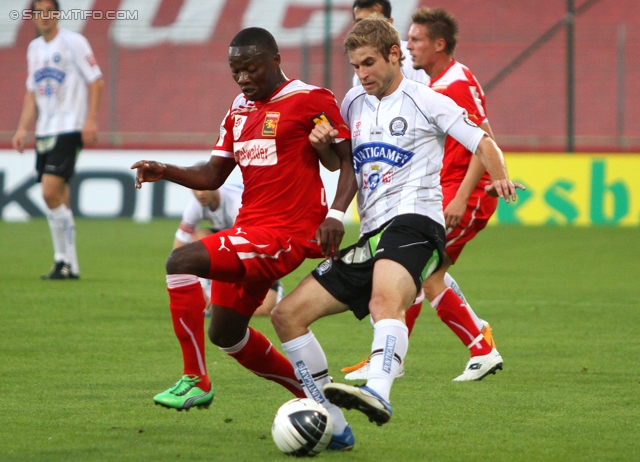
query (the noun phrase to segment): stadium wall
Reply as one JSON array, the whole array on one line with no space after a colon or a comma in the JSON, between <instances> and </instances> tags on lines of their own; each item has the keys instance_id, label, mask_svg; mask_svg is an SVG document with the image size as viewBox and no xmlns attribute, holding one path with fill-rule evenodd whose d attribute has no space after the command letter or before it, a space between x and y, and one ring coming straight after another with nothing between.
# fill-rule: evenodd
<instances>
[{"instance_id":1,"label":"stadium wall","mask_svg":"<svg viewBox=\"0 0 640 462\"><path fill-rule=\"evenodd\" d=\"M280 44L284 72L291 78L301 78L315 85L325 85L324 0L60 0L61 8L96 12L96 18L63 21L61 25L86 35L105 76L105 91L99 118L101 148L210 149L216 138L218 126L238 90L229 73L226 54L231 38L243 27L258 26L271 30ZM454 13L460 24L460 38L455 57L471 68L487 92L488 115L500 146L509 151L561 151L566 149L567 56L564 24L567 2L554 0L509 1L499 0L448 0L440 4ZM575 151L604 152L615 151L640 152L640 95L636 84L640 79L640 2L636 0L575 0L576 10L588 3L589 7L575 18ZM27 8L30 0L1 0L0 5L0 76L4 85L0 97L0 148L8 148L16 128L25 90L27 46L36 35L32 21L10 18L11 12ZM351 0L332 0L329 67L330 86L339 102L349 87L352 73L340 43L351 26ZM394 23L402 37L406 37L412 12L419 6L439 6L427 0L392 0ZM558 23L559 27L515 67L508 66ZM102 13L115 10L126 12L130 18L116 21L96 19ZM489 84L506 68L505 76L489 89Z\"/></svg>"},{"instance_id":2,"label":"stadium wall","mask_svg":"<svg viewBox=\"0 0 640 462\"><path fill-rule=\"evenodd\" d=\"M492 225L521 225L588 226L592 225L635 226L640 225L640 181L636 173L640 171L640 154L508 154L506 156L512 180L525 184L527 190L518 192L519 198L516 203L506 204L501 202L491 222ZM209 159L209 151L171 151L85 150L79 158L75 175L71 183L74 214L79 217L100 218L127 217L144 222L155 218L178 218L192 195L188 189L168 182L145 184L139 191L134 188L134 173L129 166L141 159L151 159L184 165L191 165ZM40 185L34 181L34 151L21 155L9 150L0 150L0 215L4 221L26 220L32 217L43 216L46 208L42 199ZM339 174L320 169L327 192L327 201L331 205ZM243 183L239 169L234 169L227 183ZM357 222L357 212L353 204L347 214L347 221Z\"/></svg>"}]
</instances>

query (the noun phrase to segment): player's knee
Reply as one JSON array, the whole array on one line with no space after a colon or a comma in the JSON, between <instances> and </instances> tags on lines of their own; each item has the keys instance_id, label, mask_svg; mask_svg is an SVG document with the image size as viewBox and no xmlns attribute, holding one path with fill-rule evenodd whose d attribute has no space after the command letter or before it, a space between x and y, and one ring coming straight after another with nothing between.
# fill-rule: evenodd
<instances>
[{"instance_id":1,"label":"player's knee","mask_svg":"<svg viewBox=\"0 0 640 462\"><path fill-rule=\"evenodd\" d=\"M53 189L49 189L43 188L42 196L46 204L49 209L54 209L61 205L63 201L63 197L61 195L57 190Z\"/></svg>"},{"instance_id":2,"label":"player's knee","mask_svg":"<svg viewBox=\"0 0 640 462\"><path fill-rule=\"evenodd\" d=\"M174 249L169 256L165 264L166 274L192 274L201 277L206 277L209 269L209 256L204 246L199 246L195 243Z\"/></svg>"},{"instance_id":3,"label":"player's knee","mask_svg":"<svg viewBox=\"0 0 640 462\"><path fill-rule=\"evenodd\" d=\"M208 333L209 340L215 345L220 348L230 348L239 344L243 339L246 333L246 326L232 326L224 325L224 323L220 323L210 322Z\"/></svg>"},{"instance_id":4,"label":"player's knee","mask_svg":"<svg viewBox=\"0 0 640 462\"><path fill-rule=\"evenodd\" d=\"M387 318L394 319L402 319L404 315L404 305L400 297L390 297L385 294L373 294L369 303L369 310L374 322Z\"/></svg>"},{"instance_id":5,"label":"player's knee","mask_svg":"<svg viewBox=\"0 0 640 462\"><path fill-rule=\"evenodd\" d=\"M301 320L296 316L299 312L290 298L285 297L271 312L271 317L272 323L276 332L280 338L287 337L301 324Z\"/></svg>"}]
</instances>

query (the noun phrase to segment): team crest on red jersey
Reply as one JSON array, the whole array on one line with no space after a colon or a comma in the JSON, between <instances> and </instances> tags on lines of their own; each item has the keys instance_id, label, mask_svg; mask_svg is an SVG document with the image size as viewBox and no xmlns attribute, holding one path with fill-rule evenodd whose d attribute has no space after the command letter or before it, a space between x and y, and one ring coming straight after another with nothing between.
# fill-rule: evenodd
<instances>
[{"instance_id":1,"label":"team crest on red jersey","mask_svg":"<svg viewBox=\"0 0 640 462\"><path fill-rule=\"evenodd\" d=\"M326 122L333 126L330 121L327 115L323 112L318 114L312 118L312 123L313 121L314 125L318 125L323 122Z\"/></svg>"},{"instance_id":2,"label":"team crest on red jersey","mask_svg":"<svg viewBox=\"0 0 640 462\"><path fill-rule=\"evenodd\" d=\"M278 122L279 122L280 112L267 112L265 116L262 132L262 136L276 136Z\"/></svg>"}]
</instances>

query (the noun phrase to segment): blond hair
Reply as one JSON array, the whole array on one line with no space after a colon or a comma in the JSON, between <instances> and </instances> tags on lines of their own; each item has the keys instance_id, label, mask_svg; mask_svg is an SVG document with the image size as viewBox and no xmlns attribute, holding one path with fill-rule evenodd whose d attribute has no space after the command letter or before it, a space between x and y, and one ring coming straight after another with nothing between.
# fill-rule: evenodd
<instances>
[{"instance_id":1,"label":"blond hair","mask_svg":"<svg viewBox=\"0 0 640 462\"><path fill-rule=\"evenodd\" d=\"M396 44L400 49L400 38L397 31L387 19L378 13L376 13L362 20L355 24L344 39L344 46L347 53L362 47L369 46L373 48L388 61L391 47ZM401 60L404 59L401 50Z\"/></svg>"}]
</instances>

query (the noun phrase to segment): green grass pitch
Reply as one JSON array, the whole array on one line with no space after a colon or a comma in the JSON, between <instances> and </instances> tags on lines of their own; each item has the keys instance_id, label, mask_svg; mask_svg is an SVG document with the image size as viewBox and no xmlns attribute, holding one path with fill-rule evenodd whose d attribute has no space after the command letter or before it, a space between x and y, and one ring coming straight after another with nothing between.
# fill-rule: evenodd
<instances>
[{"instance_id":1,"label":"green grass pitch","mask_svg":"<svg viewBox=\"0 0 640 462\"><path fill-rule=\"evenodd\" d=\"M468 359L466 350L426 304L411 339L404 378L397 380L392 391L393 417L389 424L379 428L354 411L346 413L356 435L356 448L348 453L320 453L318 460L372 461L565 461L640 460L640 249L640 228L530 228L502 226L485 229L467 248L452 272L477 313L491 322L497 344L505 362L505 370L478 383L452 383ZM207 362L217 393L212 408L179 413L153 405L152 396L173 384L181 374L181 355L171 327L163 269L177 223L174 219L140 223L123 220L77 220L81 281L39 281L51 264L50 236L44 219L22 223L0 223L0 461L288 461L273 444L269 430L276 408L291 397L283 388L252 375L212 345L207 345ZM342 380L341 367L355 363L367 354L371 339L371 326L348 313L321 320L312 329L325 348L333 378ZM309 261L283 281L290 292L316 263ZM268 318L255 318L253 324L279 346ZM345 242L352 243L358 230L350 228Z\"/></svg>"}]
</instances>

